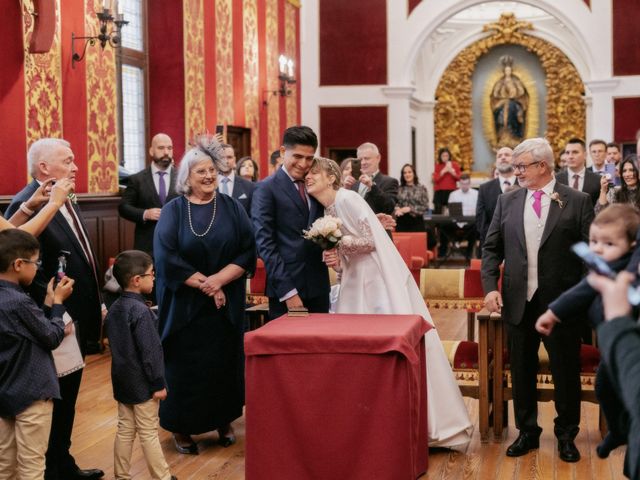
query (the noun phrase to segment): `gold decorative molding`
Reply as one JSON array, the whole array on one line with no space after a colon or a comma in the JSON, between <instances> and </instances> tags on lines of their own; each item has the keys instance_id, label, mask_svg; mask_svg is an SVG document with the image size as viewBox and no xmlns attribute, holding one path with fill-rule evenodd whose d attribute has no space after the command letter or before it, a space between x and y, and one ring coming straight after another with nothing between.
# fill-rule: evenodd
<instances>
[{"instance_id":1,"label":"gold decorative molding","mask_svg":"<svg viewBox=\"0 0 640 480\"><path fill-rule=\"evenodd\" d=\"M288 3L293 6L297 8L301 8L301 0L287 0Z\"/></svg>"},{"instance_id":2,"label":"gold decorative molding","mask_svg":"<svg viewBox=\"0 0 640 480\"><path fill-rule=\"evenodd\" d=\"M279 69L278 58L279 54L278 41L278 0L266 0L266 79L268 91L276 91L279 87L278 82ZM280 146L280 121L279 100L274 98L268 104L267 108L268 126L268 140L267 142L269 154Z\"/></svg>"},{"instance_id":3,"label":"gold decorative molding","mask_svg":"<svg viewBox=\"0 0 640 480\"><path fill-rule=\"evenodd\" d=\"M460 160L463 170L470 171L473 164L472 89L472 78L475 67L480 57L496 46L508 44L519 45L538 56L545 74L547 129L544 134L557 154L570 137L584 137L586 128L586 119L585 106L583 99L584 85L575 67L562 51L545 40L526 34L522 30L533 30L533 26L527 22L516 21L514 13L503 13L498 21L485 25L483 32L494 32L487 37L479 40L462 50L449 65L442 77L436 90L437 104L435 110L435 148L449 147L456 159Z\"/></svg>"},{"instance_id":4,"label":"gold decorative molding","mask_svg":"<svg viewBox=\"0 0 640 480\"><path fill-rule=\"evenodd\" d=\"M216 90L217 124L221 124L225 123L230 124L234 124L233 85L233 43L232 0L215 0L215 37L216 59Z\"/></svg>"},{"instance_id":5,"label":"gold decorative molding","mask_svg":"<svg viewBox=\"0 0 640 480\"><path fill-rule=\"evenodd\" d=\"M197 134L202 133L205 129L206 124L205 103L205 77L204 38L203 5L202 0L184 0L183 5L184 45L185 106L185 136L187 144L193 140Z\"/></svg>"},{"instance_id":6,"label":"gold decorative molding","mask_svg":"<svg viewBox=\"0 0 640 480\"><path fill-rule=\"evenodd\" d=\"M258 68L259 64L258 51L258 23L257 0L243 0L243 34L244 94L245 120L245 126L251 129L251 157L258 162L260 158L260 112L259 73Z\"/></svg>"},{"instance_id":7,"label":"gold decorative molding","mask_svg":"<svg viewBox=\"0 0 640 480\"><path fill-rule=\"evenodd\" d=\"M296 59L297 57L296 32L297 28L296 17L296 8L288 2L285 6L284 16L285 40L285 50L286 54L289 58ZM297 99L297 83L289 86L292 95L286 97L286 127L298 124L297 117L298 110ZM300 72L300 65L295 65L296 72Z\"/></svg>"}]
</instances>

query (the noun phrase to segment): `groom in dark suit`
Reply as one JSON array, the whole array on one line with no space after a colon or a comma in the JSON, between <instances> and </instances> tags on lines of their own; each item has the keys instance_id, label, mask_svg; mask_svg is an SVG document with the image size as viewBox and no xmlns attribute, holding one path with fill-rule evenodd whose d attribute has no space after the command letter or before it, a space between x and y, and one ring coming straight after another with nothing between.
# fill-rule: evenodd
<instances>
[{"instance_id":1,"label":"groom in dark suit","mask_svg":"<svg viewBox=\"0 0 640 480\"><path fill-rule=\"evenodd\" d=\"M538 349L541 338L535 329L535 321L547 308L548 304L580 280L583 272L582 262L570 252L570 246L579 241L588 241L588 230L594 214L589 195L556 182L553 175L554 161L552 149L545 139L535 138L526 140L516 147L513 153L513 164L521 188L501 195L484 244L482 263L482 281L485 294L485 306L491 312L501 312L508 331L516 425L520 432L516 440L507 450L507 456L520 456L538 447L541 430L537 422L536 378L538 363ZM580 322L564 322L548 337L542 338L549 356L554 385L556 416L554 432L558 440L559 457L564 461L575 462L581 457L573 441L579 430L580 410L580 382L579 378ZM503 295L497 290L501 264L504 259Z\"/></svg>"},{"instance_id":2,"label":"groom in dark suit","mask_svg":"<svg viewBox=\"0 0 640 480\"><path fill-rule=\"evenodd\" d=\"M329 312L329 286L328 267L323 263L321 248L302 237L302 231L306 229L318 218L324 214L322 205L307 194L304 179L312 164L318 143L315 133L307 126L292 126L285 131L280 152L284 160L281 168L258 184L253 196L251 217L254 225L258 256L264 261L267 275L266 293L269 298L269 315L272 319L282 315L292 308L305 307L311 312Z\"/></svg>"},{"instance_id":3,"label":"groom in dark suit","mask_svg":"<svg viewBox=\"0 0 640 480\"><path fill-rule=\"evenodd\" d=\"M153 137L149 151L152 161L149 167L129 177L127 189L123 192L119 208L119 212L122 217L136 224L134 239L134 249L141 250L151 254L153 249L153 238L156 225L163 205L176 196L175 187L176 172L173 167L173 146L171 138L163 133L158 133Z\"/></svg>"},{"instance_id":4,"label":"groom in dark suit","mask_svg":"<svg viewBox=\"0 0 640 480\"><path fill-rule=\"evenodd\" d=\"M82 354L98 353L101 325L101 302L97 275L100 270L79 208L68 200L38 237L42 263L33 282L29 288L29 293L39 305L43 304L49 280L57 274L60 253L67 251L66 274L76 280L74 291L64 303L67 311L74 322ZM103 477L103 471L96 469L80 470L70 452L71 438L75 414L75 405L80 386L83 369L59 378L61 399L55 399L48 449L46 455L45 480L71 480ZM78 169L69 143L60 139L46 138L34 142L28 153L30 172L34 180L15 196L5 213L6 218L10 218L24 201L29 199L42 182L50 178L60 179L67 178L74 181Z\"/></svg>"}]
</instances>

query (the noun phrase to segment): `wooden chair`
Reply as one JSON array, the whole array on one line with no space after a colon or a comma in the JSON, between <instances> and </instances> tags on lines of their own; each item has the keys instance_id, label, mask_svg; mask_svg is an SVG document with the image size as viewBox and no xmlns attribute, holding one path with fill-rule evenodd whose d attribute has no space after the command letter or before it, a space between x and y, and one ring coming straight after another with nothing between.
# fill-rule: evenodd
<instances>
[{"instance_id":1,"label":"wooden chair","mask_svg":"<svg viewBox=\"0 0 640 480\"><path fill-rule=\"evenodd\" d=\"M512 399L512 390L505 331L500 314L489 314L487 310L483 310L477 315L480 326L488 331L494 337L488 341L493 345L492 369L493 387L492 395L493 405L493 422L494 438L502 440L504 430L508 423L507 401ZM581 388L580 400L598 404L595 392L595 373L600 360L600 353L596 347L582 344L581 348L580 357L581 370L580 374ZM550 371L548 355L542 343L538 352L540 368L538 374L537 392L539 401L552 401L554 396L553 381ZM600 431L603 437L606 431L605 421L602 412L600 411L599 425Z\"/></svg>"},{"instance_id":2,"label":"wooden chair","mask_svg":"<svg viewBox=\"0 0 640 480\"><path fill-rule=\"evenodd\" d=\"M484 296L480 279L480 271L468 269L422 269L419 283L422 295L429 308L458 309L463 309L467 311L467 341L475 341L475 314L483 308L484 302Z\"/></svg>"},{"instance_id":3,"label":"wooden chair","mask_svg":"<svg viewBox=\"0 0 640 480\"><path fill-rule=\"evenodd\" d=\"M421 293L428 307L450 309L467 309L467 341L442 341L455 377L462 394L479 400L479 429L482 442L488 442L492 402L491 393L491 377L493 370L491 366L493 333L489 330L493 325L487 322L479 325L478 334L478 342L474 341L475 312L480 310L484 304L480 283L479 271L459 269L422 269L421 274Z\"/></svg>"},{"instance_id":4,"label":"wooden chair","mask_svg":"<svg viewBox=\"0 0 640 480\"><path fill-rule=\"evenodd\" d=\"M434 258L434 253L427 249L427 232L393 232L393 238L406 238L410 240L411 244L411 255L423 258L424 261L423 268L428 267L429 263Z\"/></svg>"},{"instance_id":5,"label":"wooden chair","mask_svg":"<svg viewBox=\"0 0 640 480\"><path fill-rule=\"evenodd\" d=\"M412 241L408 238L394 238L393 241L398 251L402 257L418 285L420 282L420 272L424 264L424 260L422 256L413 255Z\"/></svg>"}]
</instances>

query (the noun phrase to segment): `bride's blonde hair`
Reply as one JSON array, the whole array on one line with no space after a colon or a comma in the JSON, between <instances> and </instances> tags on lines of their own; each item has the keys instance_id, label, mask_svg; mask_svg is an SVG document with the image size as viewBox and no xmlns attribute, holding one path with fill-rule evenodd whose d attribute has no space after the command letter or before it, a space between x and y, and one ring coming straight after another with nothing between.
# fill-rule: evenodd
<instances>
[{"instance_id":1,"label":"bride's blonde hair","mask_svg":"<svg viewBox=\"0 0 640 480\"><path fill-rule=\"evenodd\" d=\"M324 171L328 175L334 176L335 179L332 184L333 189L337 190L341 187L342 183L342 174L340 169L337 163L333 160L327 158L321 157L315 157L311 166L310 171L316 172L319 171Z\"/></svg>"}]
</instances>

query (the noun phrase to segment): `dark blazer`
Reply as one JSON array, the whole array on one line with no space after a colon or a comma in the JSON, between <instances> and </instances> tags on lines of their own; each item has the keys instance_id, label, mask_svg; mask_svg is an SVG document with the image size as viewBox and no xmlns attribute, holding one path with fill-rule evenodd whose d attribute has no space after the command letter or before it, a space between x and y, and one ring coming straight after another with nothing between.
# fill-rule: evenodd
<instances>
[{"instance_id":1,"label":"dark blazer","mask_svg":"<svg viewBox=\"0 0 640 480\"><path fill-rule=\"evenodd\" d=\"M392 214L396 205L399 188L399 183L397 179L378 172L373 178L373 184L371 188L364 198L375 214L380 213ZM358 192L361 183L357 181L351 189Z\"/></svg>"},{"instance_id":2,"label":"dark blazer","mask_svg":"<svg viewBox=\"0 0 640 480\"><path fill-rule=\"evenodd\" d=\"M134 237L134 248L140 250L147 252L152 253L153 249L153 237L157 221L147 221L143 220L143 216L144 210L152 208L162 208L160 201L154 182L150 166L129 177L127 187L123 193L119 207L119 214L124 218L135 223L136 225ZM175 189L175 182L177 171L175 167L172 167L170 175L167 196L165 203L177 196Z\"/></svg>"},{"instance_id":3,"label":"dark blazer","mask_svg":"<svg viewBox=\"0 0 640 480\"><path fill-rule=\"evenodd\" d=\"M502 191L499 178L495 178L480 185L478 192L478 197L476 209L476 228L479 235L480 247L481 249L483 244L495 210L498 198L502 193ZM514 175L513 183L517 185L516 177Z\"/></svg>"},{"instance_id":4,"label":"dark blazer","mask_svg":"<svg viewBox=\"0 0 640 480\"><path fill-rule=\"evenodd\" d=\"M601 176L598 174L586 169L582 191L590 195L592 201L592 205L595 206L600 194L600 184ZM569 174L566 169L556 175L556 181L565 185L570 185L569 180Z\"/></svg>"},{"instance_id":5,"label":"dark blazer","mask_svg":"<svg viewBox=\"0 0 640 480\"><path fill-rule=\"evenodd\" d=\"M80 346L83 352L96 352L99 344L101 329L101 301L98 284L92 268L86 257L78 239L61 212L58 212L38 238L40 244L42 265L28 290L34 300L41 306L44 301L48 282L57 273L59 251L65 250L70 252L66 272L69 277L75 280L74 291L64 303L67 311L75 322ZM27 200L40 185L34 180L15 196L5 213L5 218L10 218L19 207L21 203ZM74 208L87 237L89 239L79 208L76 204ZM92 246L93 260L99 276L101 271L95 256L95 251Z\"/></svg>"},{"instance_id":6,"label":"dark blazer","mask_svg":"<svg viewBox=\"0 0 640 480\"><path fill-rule=\"evenodd\" d=\"M598 338L599 348L602 353L603 361L613 378L615 392L622 401L630 416L628 444L625 460L624 471L625 475L632 479L640 479L640 413L638 407L640 400L640 332L637 322L634 318L628 316L618 318L602 323L598 329Z\"/></svg>"},{"instance_id":7,"label":"dark blazer","mask_svg":"<svg viewBox=\"0 0 640 480\"><path fill-rule=\"evenodd\" d=\"M234 184L232 194L232 198L238 200L244 208L248 215L251 216L251 207L253 195L256 185L255 183L247 180L236 174L234 176Z\"/></svg>"},{"instance_id":8,"label":"dark blazer","mask_svg":"<svg viewBox=\"0 0 640 480\"><path fill-rule=\"evenodd\" d=\"M267 275L266 295L272 298L281 298L295 288L303 300L311 298L326 296L328 302L329 288L328 268L322 261L322 251L318 246L302 238L302 231L306 229L318 218L324 215L323 207L314 198L309 197L310 208L304 204L294 184L283 169L278 169L274 174L257 184L253 197L251 217L254 227L258 256L264 261Z\"/></svg>"},{"instance_id":9,"label":"dark blazer","mask_svg":"<svg viewBox=\"0 0 640 480\"><path fill-rule=\"evenodd\" d=\"M502 319L516 325L520 323L523 316L527 294L527 256L524 223L524 211L527 189L522 188L499 196L496 209L484 243L482 262L482 283L485 294L498 289L498 281L500 274L500 265L504 259L503 297ZM563 204L561 209L557 201L551 201L547 220L538 251L538 298L542 305L548 305L562 293L579 282L583 272L582 262L577 256L570 254L570 246L579 241L588 241L588 232L594 213L588 195L556 182L555 189Z\"/></svg>"}]
</instances>

